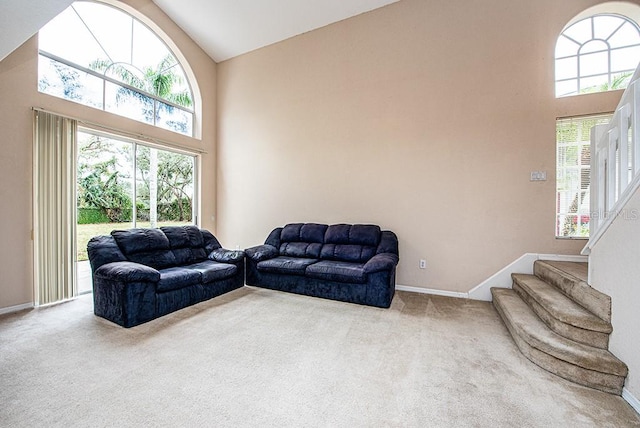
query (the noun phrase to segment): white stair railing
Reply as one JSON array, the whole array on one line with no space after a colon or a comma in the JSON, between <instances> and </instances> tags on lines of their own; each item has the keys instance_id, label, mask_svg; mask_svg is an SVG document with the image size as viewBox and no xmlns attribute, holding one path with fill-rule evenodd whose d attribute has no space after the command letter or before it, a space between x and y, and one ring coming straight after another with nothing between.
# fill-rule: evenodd
<instances>
[{"instance_id":1,"label":"white stair railing","mask_svg":"<svg viewBox=\"0 0 640 428\"><path fill-rule=\"evenodd\" d=\"M616 217L623 216L637 216L639 213L628 213L622 210L631 197L640 186L640 80L640 66L635 72L609 124L597 125L592 129L591 138L590 223L590 239L581 254L588 255L595 244L603 235Z\"/></svg>"}]
</instances>

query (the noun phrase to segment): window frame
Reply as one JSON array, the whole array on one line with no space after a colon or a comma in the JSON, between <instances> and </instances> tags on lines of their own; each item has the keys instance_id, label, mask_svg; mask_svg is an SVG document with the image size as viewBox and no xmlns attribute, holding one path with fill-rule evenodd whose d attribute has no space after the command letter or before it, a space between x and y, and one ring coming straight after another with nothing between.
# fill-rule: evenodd
<instances>
[{"instance_id":1,"label":"window frame","mask_svg":"<svg viewBox=\"0 0 640 428\"><path fill-rule=\"evenodd\" d=\"M202 154L198 152L174 147L143 140L135 137L123 135L116 132L102 130L98 128L81 122L78 126L77 133L81 133L88 134L129 144L132 146L132 157L133 161L131 166L132 170L132 193L131 195L133 203L132 208L132 227L137 227L137 184L137 151L139 147L159 150L192 157L193 159L193 177L192 216L192 224L196 226L200 227L200 218L199 214L200 206L200 167Z\"/></svg>"},{"instance_id":2,"label":"window frame","mask_svg":"<svg viewBox=\"0 0 640 428\"><path fill-rule=\"evenodd\" d=\"M108 112L162 129L195 138L196 132L196 101L192 84L179 57L172 50L161 35L140 19L128 11L113 4L88 0L79 0L73 2L69 7L76 3L92 3L112 8L138 22L149 30L175 59L178 66L182 70L191 100L191 107L185 107L169 100L158 96L114 78L41 49L38 49L39 56L71 68L81 73L100 79L102 83L102 90L101 107L81 102L65 97L61 98L92 108ZM153 121L149 122L127 116L107 108L107 92L106 88L107 82L150 99L153 103ZM157 112L159 104L164 104L188 114L190 118L190 132L185 133L162 126L157 123ZM37 89L41 93L58 97L58 95ZM39 84L41 76L39 66L38 79Z\"/></svg>"},{"instance_id":3,"label":"window frame","mask_svg":"<svg viewBox=\"0 0 640 428\"><path fill-rule=\"evenodd\" d=\"M564 38L577 45L575 54L559 56L554 52L554 62L555 72L554 76L555 94L556 98L560 98L592 93L597 93L626 88L627 84L619 88L603 90L597 90L593 92L583 92L586 88L581 88L581 81L590 78L607 76L607 80L606 84L610 86L615 77L630 73L630 78L637 66L631 69L617 70L612 72L612 53L623 49L632 48L640 48L640 25L632 19L624 15L615 13L597 13L585 17L572 23L564 28L556 40L556 51L561 40ZM582 74L581 65L581 58L587 55L597 54L606 53L607 57L606 72L587 74ZM627 23L633 26L638 34L637 43L613 46L608 41ZM623 21L611 32L605 40L596 36L596 20L601 17L613 17ZM591 37L582 43L565 33L575 26L587 20L590 20L591 33ZM575 73L568 77L558 78L559 61L567 60L575 57ZM585 46L594 41L599 41L605 43L608 48L584 53L581 52ZM564 93L559 93L558 86L560 83L575 81L575 91Z\"/></svg>"},{"instance_id":4,"label":"window frame","mask_svg":"<svg viewBox=\"0 0 640 428\"><path fill-rule=\"evenodd\" d=\"M568 239L589 240L589 229L586 234L579 234L580 226L588 225L590 222L583 222L583 217L591 218L591 208L589 203L585 211L582 207L590 192L590 182L583 190L583 179L585 170L590 181L591 165L591 128L583 129L582 135L586 134L589 138L584 138L580 141L559 141L560 125L580 121L603 121L608 123L613 116L613 112L591 114L556 118L556 179L555 188L556 206L554 220L554 234L556 239ZM577 165L560 165L560 151L561 147L571 147L576 147L577 153ZM562 172L570 171L577 172L579 179L576 187L570 189L560 188ZM575 194L574 199L577 204L575 212L571 212L570 208L573 203L566 204L568 209L561 211L561 193ZM576 217L575 227L576 233L566 235L561 233L563 228L567 226L567 220L571 217ZM589 163L582 162L582 153L585 148L588 148ZM581 196L580 192L585 192Z\"/></svg>"}]
</instances>

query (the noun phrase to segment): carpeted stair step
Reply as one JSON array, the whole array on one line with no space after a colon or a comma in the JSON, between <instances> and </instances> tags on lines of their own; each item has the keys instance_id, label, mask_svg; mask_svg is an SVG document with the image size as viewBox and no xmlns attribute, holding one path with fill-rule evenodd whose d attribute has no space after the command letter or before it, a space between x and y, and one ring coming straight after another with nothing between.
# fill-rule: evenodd
<instances>
[{"instance_id":1,"label":"carpeted stair step","mask_svg":"<svg viewBox=\"0 0 640 428\"><path fill-rule=\"evenodd\" d=\"M576 383L620 396L627 372L627 366L606 350L589 346L572 341L555 333L544 324L514 290L502 288L492 288L493 304L505 323L520 351L530 360L550 372Z\"/></svg>"},{"instance_id":2,"label":"carpeted stair step","mask_svg":"<svg viewBox=\"0 0 640 428\"><path fill-rule=\"evenodd\" d=\"M604 349L608 348L609 335L612 331L611 324L601 319L568 297L555 287L533 275L521 274L512 274L513 288L547 326L556 333L571 340Z\"/></svg>"},{"instance_id":3,"label":"carpeted stair step","mask_svg":"<svg viewBox=\"0 0 640 428\"><path fill-rule=\"evenodd\" d=\"M558 288L573 300L600 318L608 322L611 322L611 300L609 296L600 292L588 285L587 280L588 263L557 261L546 261L538 260L534 262L534 274L541 279L550 284Z\"/></svg>"}]
</instances>

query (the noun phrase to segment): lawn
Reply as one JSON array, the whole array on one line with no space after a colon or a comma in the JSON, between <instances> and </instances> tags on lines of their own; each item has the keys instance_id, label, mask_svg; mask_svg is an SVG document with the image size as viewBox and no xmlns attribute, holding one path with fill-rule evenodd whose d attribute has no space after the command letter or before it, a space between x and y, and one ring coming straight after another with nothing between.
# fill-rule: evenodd
<instances>
[{"instance_id":1,"label":"lawn","mask_svg":"<svg viewBox=\"0 0 640 428\"><path fill-rule=\"evenodd\" d=\"M81 261L88 260L87 251L87 242L93 237L99 235L108 235L113 230L118 230L127 229L132 227L132 223L103 223L99 224L77 224L77 261ZM179 222L158 222L158 227L163 226L183 225L191 223ZM137 227L150 227L150 222L137 222Z\"/></svg>"}]
</instances>

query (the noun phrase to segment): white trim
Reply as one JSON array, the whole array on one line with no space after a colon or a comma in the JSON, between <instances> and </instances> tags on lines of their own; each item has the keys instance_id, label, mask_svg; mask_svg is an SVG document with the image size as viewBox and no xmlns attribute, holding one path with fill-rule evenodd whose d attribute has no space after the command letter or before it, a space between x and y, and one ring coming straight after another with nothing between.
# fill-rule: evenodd
<instances>
[{"instance_id":1,"label":"white trim","mask_svg":"<svg viewBox=\"0 0 640 428\"><path fill-rule=\"evenodd\" d=\"M431 289L420 287L409 286L396 284L395 289L399 291L404 291L425 294L437 295L442 296L458 298L469 298L468 293L460 292L455 292L443 290Z\"/></svg>"},{"instance_id":2,"label":"white trim","mask_svg":"<svg viewBox=\"0 0 640 428\"><path fill-rule=\"evenodd\" d=\"M4 308L0 308L0 315L2 315L19 311L26 309L30 309L34 308L34 304L31 302L32 303L27 303L19 305Z\"/></svg>"},{"instance_id":3,"label":"white trim","mask_svg":"<svg viewBox=\"0 0 640 428\"><path fill-rule=\"evenodd\" d=\"M627 388L623 388L622 393L622 398L626 400L628 403L636 412L640 414L640 400L637 399Z\"/></svg>"},{"instance_id":4,"label":"white trim","mask_svg":"<svg viewBox=\"0 0 640 428\"><path fill-rule=\"evenodd\" d=\"M577 262L588 262L588 256L582 255L572 255L550 254L538 254L538 260L558 261Z\"/></svg>"},{"instance_id":5,"label":"white trim","mask_svg":"<svg viewBox=\"0 0 640 428\"><path fill-rule=\"evenodd\" d=\"M475 300L492 301L492 296L490 290L491 287L504 288L512 288L512 282L511 273L533 274L533 265L536 260L565 261L578 262L588 262L587 256L573 255L526 253L479 284L468 292L469 298Z\"/></svg>"}]
</instances>

